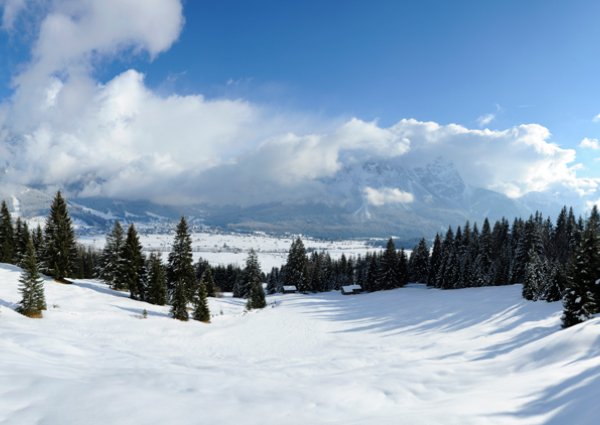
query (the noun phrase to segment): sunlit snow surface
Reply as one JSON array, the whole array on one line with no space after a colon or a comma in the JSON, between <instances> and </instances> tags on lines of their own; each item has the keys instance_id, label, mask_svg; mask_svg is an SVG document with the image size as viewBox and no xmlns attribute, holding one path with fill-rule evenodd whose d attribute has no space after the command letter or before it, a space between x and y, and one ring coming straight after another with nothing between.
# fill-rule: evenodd
<instances>
[{"instance_id":1,"label":"sunlit snow surface","mask_svg":"<svg viewBox=\"0 0 600 425\"><path fill-rule=\"evenodd\" d=\"M268 298L269 308L245 314L242 301L229 298L211 299L212 324L177 321L168 317L168 307L158 307L128 299L126 294L115 292L94 281L78 281L72 285L45 282L48 309L42 320L28 319L15 312L19 271L13 266L0 265L0 424L329 424L452 425L519 424L594 425L600 416L600 318L567 330L559 330L560 303L528 302L520 298L520 286L496 287L443 291L416 286L385 292L348 296L332 293L309 295L279 295Z\"/></svg>"}]
</instances>

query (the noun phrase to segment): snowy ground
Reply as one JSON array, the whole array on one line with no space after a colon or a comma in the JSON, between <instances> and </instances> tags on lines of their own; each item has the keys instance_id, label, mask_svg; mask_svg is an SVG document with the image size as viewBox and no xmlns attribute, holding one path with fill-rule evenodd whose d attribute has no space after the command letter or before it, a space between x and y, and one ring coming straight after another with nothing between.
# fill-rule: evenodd
<instances>
[{"instance_id":1,"label":"snowy ground","mask_svg":"<svg viewBox=\"0 0 600 425\"><path fill-rule=\"evenodd\" d=\"M214 323L178 322L168 317L168 308L136 302L93 281L79 281L72 285L45 282L49 309L42 320L27 319L12 310L19 298L17 290L18 269L0 264L0 424L279 424L322 424L459 425L513 424L596 425L600 416L600 318L567 330L559 330L560 303L522 301L519 286L497 287L442 291L417 286L391 291L345 297L337 294L269 296L270 306L262 311L245 314L241 301L226 298L209 300ZM149 317L140 318L145 308Z\"/></svg>"},{"instance_id":2,"label":"snowy ground","mask_svg":"<svg viewBox=\"0 0 600 425\"><path fill-rule=\"evenodd\" d=\"M258 233L250 234L226 233L205 233L192 233L192 246L194 253L194 261L201 257L215 265L237 264L243 266L250 249L254 249L257 253L263 271L268 272L273 267L280 267L286 261L289 248L292 242L292 237L276 237ZM365 241L346 240L336 241L326 241L302 237L303 242L307 250L327 251L334 258L339 258L343 254L350 256L363 255L368 251L376 251L373 247L368 246ZM139 239L146 252L155 251L162 252L165 259L171 248L174 235L162 234L142 234ZM102 249L105 243L105 236L84 236L79 239L80 243Z\"/></svg>"}]
</instances>

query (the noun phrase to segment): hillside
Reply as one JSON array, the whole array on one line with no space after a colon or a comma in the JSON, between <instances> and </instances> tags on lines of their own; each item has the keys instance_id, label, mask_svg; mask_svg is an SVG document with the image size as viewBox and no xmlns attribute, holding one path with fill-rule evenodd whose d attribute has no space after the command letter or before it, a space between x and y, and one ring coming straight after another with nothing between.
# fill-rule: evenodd
<instances>
[{"instance_id":1,"label":"hillside","mask_svg":"<svg viewBox=\"0 0 600 425\"><path fill-rule=\"evenodd\" d=\"M19 272L16 267L0 264L0 424L34 424L367 424L420 425L552 424L589 425L597 423L600 412L597 397L600 392L600 322L598 318L566 330L560 330L560 303L527 302L520 297L520 285L441 291L417 285L391 291L345 297L335 293L269 296L266 310L244 314L242 301L229 298L210 299L214 323L180 322L168 318L168 309L134 301L94 281L78 281L71 286L45 281L48 309L43 320L28 319L15 312ZM146 320L141 317L144 308L148 313Z\"/></svg>"}]
</instances>

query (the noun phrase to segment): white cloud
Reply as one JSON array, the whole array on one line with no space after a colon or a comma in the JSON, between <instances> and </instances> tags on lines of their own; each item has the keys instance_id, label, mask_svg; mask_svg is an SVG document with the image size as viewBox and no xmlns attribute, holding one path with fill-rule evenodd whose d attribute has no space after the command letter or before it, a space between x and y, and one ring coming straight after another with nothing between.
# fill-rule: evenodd
<instances>
[{"instance_id":1,"label":"white cloud","mask_svg":"<svg viewBox=\"0 0 600 425\"><path fill-rule=\"evenodd\" d=\"M325 197L320 179L331 177L349 162L372 158L396 158L399 164L411 167L424 164L439 156L455 163L468 185L501 191L513 197L563 184L585 194L598 187L597 180L578 178L574 150L561 148L550 142L550 132L540 125L530 124L499 131L471 129L455 124L444 125L407 119L388 127L354 118L347 120L319 120L293 112L277 112L241 99L207 99L200 95L160 95L145 84L143 75L135 70L126 70L103 84L92 78L95 63L121 54L144 53L152 57L168 49L177 39L183 23L181 3L177 0L56 0L40 24L39 37L32 49L32 60L15 78L14 97L0 106L0 163L0 168L7 168L6 178L18 183L58 185L76 183L82 195L110 196L151 200L168 203L186 202L245 203ZM412 195L386 184L383 188L367 188L363 194L371 203L410 202Z\"/></svg>"},{"instance_id":2,"label":"white cloud","mask_svg":"<svg viewBox=\"0 0 600 425\"><path fill-rule=\"evenodd\" d=\"M386 187L377 189L370 187L366 187L363 192L366 199L369 204L375 206L382 206L387 204L408 203L412 203L414 200L414 196L410 193L402 191L396 188L390 188Z\"/></svg>"},{"instance_id":3,"label":"white cloud","mask_svg":"<svg viewBox=\"0 0 600 425\"><path fill-rule=\"evenodd\" d=\"M484 127L488 125L493 121L495 120L496 116L495 114L491 113L480 116L480 117L477 118L477 122L479 126L480 127Z\"/></svg>"},{"instance_id":4,"label":"white cloud","mask_svg":"<svg viewBox=\"0 0 600 425\"><path fill-rule=\"evenodd\" d=\"M600 150L600 144L598 140L599 139L592 138L588 138L586 137L580 142L579 147L586 149L599 150Z\"/></svg>"},{"instance_id":5,"label":"white cloud","mask_svg":"<svg viewBox=\"0 0 600 425\"><path fill-rule=\"evenodd\" d=\"M592 120L594 122L600 122L600 113L595 116L594 117Z\"/></svg>"}]
</instances>

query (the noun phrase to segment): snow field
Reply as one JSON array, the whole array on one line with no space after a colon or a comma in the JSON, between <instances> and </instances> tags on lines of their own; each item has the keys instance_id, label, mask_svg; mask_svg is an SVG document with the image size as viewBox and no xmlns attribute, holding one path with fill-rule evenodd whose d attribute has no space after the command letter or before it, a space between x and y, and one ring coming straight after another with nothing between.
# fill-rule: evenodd
<instances>
[{"instance_id":1,"label":"snow field","mask_svg":"<svg viewBox=\"0 0 600 425\"><path fill-rule=\"evenodd\" d=\"M213 265L221 265L236 264L243 267L250 249L254 249L257 253L263 272L269 272L272 267L279 267L286 262L289 248L292 242L292 237L276 237L258 233L247 234L229 233L213 233L206 232L191 234L194 263L201 257ZM302 237L305 247L309 250L325 250L335 259L340 258L342 254L349 256L363 255L370 251L380 250L369 246L363 240L326 241ZM173 242L174 234L139 234L140 240L145 252L157 251L163 253L163 258L166 259ZM105 236L101 235L80 237L77 241L85 245L103 249L105 242Z\"/></svg>"},{"instance_id":2,"label":"snow field","mask_svg":"<svg viewBox=\"0 0 600 425\"><path fill-rule=\"evenodd\" d=\"M243 301L230 298L209 299L213 323L180 322L168 317L168 308L134 301L96 281L77 281L72 286L45 281L48 309L42 320L28 319L15 312L19 269L0 264L0 424L272 424L388 424L392 425L541 424L594 425L600 413L597 397L600 392L600 318L560 331L560 303L528 302L520 298L520 286L492 287L442 291L415 285L397 290L351 296L336 293L269 296L267 309L244 313ZM142 310L146 309L149 317L142 319Z\"/></svg>"}]
</instances>

